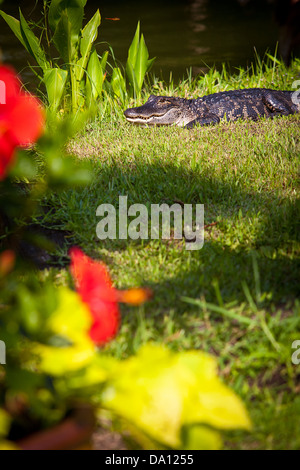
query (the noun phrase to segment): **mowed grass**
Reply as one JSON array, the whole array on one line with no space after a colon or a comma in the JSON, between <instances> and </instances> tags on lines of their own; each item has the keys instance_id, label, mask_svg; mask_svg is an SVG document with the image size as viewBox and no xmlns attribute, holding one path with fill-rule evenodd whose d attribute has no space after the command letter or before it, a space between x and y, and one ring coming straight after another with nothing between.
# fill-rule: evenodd
<instances>
[{"instance_id":1,"label":"mowed grass","mask_svg":"<svg viewBox=\"0 0 300 470\"><path fill-rule=\"evenodd\" d=\"M39 223L70 232L70 243L79 245L88 255L106 262L117 287L147 286L153 288L154 298L140 308L122 307L122 322L119 335L103 352L121 357L131 355L146 341L162 342L174 350L199 349L217 356L222 379L244 400L253 421L253 431L249 433L226 433L226 448L259 449L300 449L300 366L292 363L292 341L300 340L299 263L300 254L299 193L300 115L252 122L223 123L214 127L189 130L174 127L140 128L126 123L121 110L113 113L103 112L100 106L100 118L90 123L67 147L76 159L89 159L93 164L94 182L86 188L50 194L43 203L48 210ZM98 240L95 227L100 220L96 215L97 206L104 203L111 203L118 209L119 196L128 196L128 206L135 203L145 204L149 210L154 203L205 204L205 243L200 251L187 251L184 240ZM221 90L254 86L290 89L300 70L299 61L288 71L281 65L263 68L250 73L240 71L235 77L210 71L210 82L207 77L182 82L178 87L167 88L157 81L151 92L193 97ZM62 263L62 269L52 268L46 275L53 276L58 283L70 282L66 269L67 251L67 246L59 251Z\"/></svg>"}]
</instances>

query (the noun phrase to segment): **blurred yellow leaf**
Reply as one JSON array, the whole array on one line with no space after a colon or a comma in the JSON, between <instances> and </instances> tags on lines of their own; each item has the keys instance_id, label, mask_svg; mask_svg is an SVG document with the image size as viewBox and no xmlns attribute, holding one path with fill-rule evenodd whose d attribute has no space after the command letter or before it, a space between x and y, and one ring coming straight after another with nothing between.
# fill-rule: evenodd
<instances>
[{"instance_id":1,"label":"blurred yellow leaf","mask_svg":"<svg viewBox=\"0 0 300 470\"><path fill-rule=\"evenodd\" d=\"M0 451L7 450L21 450L14 442L5 440L0 440Z\"/></svg>"},{"instance_id":2,"label":"blurred yellow leaf","mask_svg":"<svg viewBox=\"0 0 300 470\"><path fill-rule=\"evenodd\" d=\"M0 436L6 436L9 430L10 424L10 420L11 422L10 416L7 412L2 409L0 409Z\"/></svg>"},{"instance_id":3,"label":"blurred yellow leaf","mask_svg":"<svg viewBox=\"0 0 300 470\"><path fill-rule=\"evenodd\" d=\"M60 287L58 295L59 302L57 308L49 318L47 325L50 330L56 335L63 337L67 340L67 345L62 347L39 344L34 345L34 352L40 357L39 368L44 372L54 375L62 375L65 373L79 369L87 365L91 360L95 354L96 349L88 334L92 321L88 308L82 302L78 294L65 287Z\"/></svg>"},{"instance_id":4,"label":"blurred yellow leaf","mask_svg":"<svg viewBox=\"0 0 300 470\"><path fill-rule=\"evenodd\" d=\"M212 427L217 429L249 429L251 425L247 413L241 400L218 379L216 361L210 356L203 353L194 351L178 353L173 353L164 347L148 344L141 348L137 355L121 362L111 377L103 397L104 405L111 409L117 414L128 420L155 440L160 442L165 446L175 448L189 448L193 445L195 449L214 448L221 448L221 439L219 435ZM189 433L185 432L185 438L183 443L183 429L200 424Z\"/></svg>"},{"instance_id":5,"label":"blurred yellow leaf","mask_svg":"<svg viewBox=\"0 0 300 470\"><path fill-rule=\"evenodd\" d=\"M87 342L79 346L59 347L55 347L38 344L34 347L34 352L40 357L39 366L40 370L48 374L58 376L70 372L75 371L86 366L92 359L95 353L95 349L91 342Z\"/></svg>"},{"instance_id":6,"label":"blurred yellow leaf","mask_svg":"<svg viewBox=\"0 0 300 470\"><path fill-rule=\"evenodd\" d=\"M48 321L48 325L52 331L58 335L64 336L73 342L78 344L85 343L90 340L88 336L88 332L92 323L92 319L88 308L81 300L79 294L65 287L60 287L58 295L59 301L58 308L53 312Z\"/></svg>"},{"instance_id":7,"label":"blurred yellow leaf","mask_svg":"<svg viewBox=\"0 0 300 470\"><path fill-rule=\"evenodd\" d=\"M193 425L186 428L182 434L182 439L183 443L182 450L218 450L222 448L222 440L219 432L205 426L197 425Z\"/></svg>"},{"instance_id":8,"label":"blurred yellow leaf","mask_svg":"<svg viewBox=\"0 0 300 470\"><path fill-rule=\"evenodd\" d=\"M217 375L217 364L214 358L199 352L192 351L188 351L177 355L177 368L183 375L188 373L193 375L197 382L189 391L190 395L185 404L185 411L184 422L188 424L197 422L204 423L219 429L251 429L251 423L246 410L240 398L226 386L220 380ZM189 382L192 383L192 377Z\"/></svg>"}]
</instances>

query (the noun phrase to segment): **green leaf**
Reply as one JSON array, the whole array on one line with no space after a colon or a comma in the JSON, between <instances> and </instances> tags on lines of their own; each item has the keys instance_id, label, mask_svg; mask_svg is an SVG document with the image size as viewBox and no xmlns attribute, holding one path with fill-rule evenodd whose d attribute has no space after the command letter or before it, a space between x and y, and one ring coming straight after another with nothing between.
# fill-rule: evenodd
<instances>
[{"instance_id":1,"label":"green leaf","mask_svg":"<svg viewBox=\"0 0 300 470\"><path fill-rule=\"evenodd\" d=\"M60 104L65 88L68 72L65 70L58 68L51 68L46 71L44 77L44 82L46 87L50 109L51 112L56 112Z\"/></svg>"},{"instance_id":2,"label":"green leaf","mask_svg":"<svg viewBox=\"0 0 300 470\"><path fill-rule=\"evenodd\" d=\"M129 49L128 53L128 57L127 62L129 62L133 67L134 68L135 66L137 53L138 53L139 44L140 28L140 22L138 22L135 34L132 42Z\"/></svg>"},{"instance_id":3,"label":"green leaf","mask_svg":"<svg viewBox=\"0 0 300 470\"><path fill-rule=\"evenodd\" d=\"M25 19L20 9L20 22L21 34L26 48L42 69L44 71L51 66L50 65L46 58L45 53L38 39L32 31L29 26Z\"/></svg>"},{"instance_id":4,"label":"green leaf","mask_svg":"<svg viewBox=\"0 0 300 470\"><path fill-rule=\"evenodd\" d=\"M90 57L87 69L86 88L86 94L87 102L90 102L92 98L95 99L101 94L104 80L104 75L102 67L97 54L97 51L94 49L91 54ZM108 52L105 56L107 57Z\"/></svg>"},{"instance_id":5,"label":"green leaf","mask_svg":"<svg viewBox=\"0 0 300 470\"><path fill-rule=\"evenodd\" d=\"M136 94L138 94L139 90L138 87L138 83L136 77L135 71L132 64L129 62L127 62L126 67L126 71L130 86L131 86L135 93Z\"/></svg>"},{"instance_id":6,"label":"green leaf","mask_svg":"<svg viewBox=\"0 0 300 470\"><path fill-rule=\"evenodd\" d=\"M108 55L108 51L105 51L105 52L102 57L100 61L101 67L104 74L105 72L106 66Z\"/></svg>"},{"instance_id":7,"label":"green leaf","mask_svg":"<svg viewBox=\"0 0 300 470\"><path fill-rule=\"evenodd\" d=\"M35 159L32 154L27 151L18 150L16 162L10 171L10 175L14 177L20 178L22 179L31 180L35 178L37 174L37 163Z\"/></svg>"},{"instance_id":8,"label":"green leaf","mask_svg":"<svg viewBox=\"0 0 300 470\"><path fill-rule=\"evenodd\" d=\"M77 73L77 80L81 81L89 59L93 44L97 37L98 31L100 25L101 19L99 9L95 14L85 27L82 32L82 37L80 43L80 47L81 57L78 62Z\"/></svg>"},{"instance_id":9,"label":"green leaf","mask_svg":"<svg viewBox=\"0 0 300 470\"><path fill-rule=\"evenodd\" d=\"M56 28L55 33L53 36L53 41L65 64L69 64L72 62L74 51L71 40L71 25L68 16L65 10L61 16Z\"/></svg>"},{"instance_id":10,"label":"green leaf","mask_svg":"<svg viewBox=\"0 0 300 470\"><path fill-rule=\"evenodd\" d=\"M120 68L117 67L113 69L113 71L111 80L111 84L114 94L121 99L122 103L124 103L126 94L126 85L125 80L120 69Z\"/></svg>"},{"instance_id":11,"label":"green leaf","mask_svg":"<svg viewBox=\"0 0 300 470\"><path fill-rule=\"evenodd\" d=\"M76 165L71 157L63 157L60 155L56 155L54 154L49 156L47 163L48 165L48 183L51 187L56 188L70 186L83 186L91 182L92 178L91 166L89 162L82 162Z\"/></svg>"},{"instance_id":12,"label":"green leaf","mask_svg":"<svg viewBox=\"0 0 300 470\"><path fill-rule=\"evenodd\" d=\"M150 72L149 71L151 68L153 64L156 59L156 57L153 58L147 61L147 68L146 72Z\"/></svg>"},{"instance_id":13,"label":"green leaf","mask_svg":"<svg viewBox=\"0 0 300 470\"><path fill-rule=\"evenodd\" d=\"M138 91L140 92L141 89L143 84L144 79L147 69L147 65L149 54L144 40L144 36L142 34L141 38L138 51L137 58L136 56L135 72L138 85Z\"/></svg>"},{"instance_id":14,"label":"green leaf","mask_svg":"<svg viewBox=\"0 0 300 470\"><path fill-rule=\"evenodd\" d=\"M126 72L129 82L131 89L136 96L140 95L141 89L143 85L144 81L145 75L150 69L155 59L155 58L149 60L149 55L147 47L143 35L139 39L140 29L140 24L138 23L135 35L133 40L129 49L128 56L126 64Z\"/></svg>"},{"instance_id":15,"label":"green leaf","mask_svg":"<svg viewBox=\"0 0 300 470\"><path fill-rule=\"evenodd\" d=\"M63 13L66 13L72 25L72 33L78 36L81 28L84 14L84 7L87 0L52 0L50 6L48 15L48 19L49 25L54 33Z\"/></svg>"},{"instance_id":16,"label":"green leaf","mask_svg":"<svg viewBox=\"0 0 300 470\"><path fill-rule=\"evenodd\" d=\"M20 24L20 21L13 17L0 10L0 14L6 22L12 31L25 48L30 52L27 48L27 46L22 36Z\"/></svg>"}]
</instances>

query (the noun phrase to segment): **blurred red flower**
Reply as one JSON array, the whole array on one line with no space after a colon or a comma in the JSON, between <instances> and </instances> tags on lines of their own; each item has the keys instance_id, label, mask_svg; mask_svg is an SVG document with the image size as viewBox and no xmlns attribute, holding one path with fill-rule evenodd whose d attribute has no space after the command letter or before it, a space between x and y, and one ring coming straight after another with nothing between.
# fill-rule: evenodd
<instances>
[{"instance_id":1,"label":"blurred red flower","mask_svg":"<svg viewBox=\"0 0 300 470\"><path fill-rule=\"evenodd\" d=\"M135 305L139 305L150 297L151 293L149 289L137 288L123 291L119 291L112 286L112 282L107 269L105 265L101 262L93 260L87 256L78 247L74 247L70 250L71 262L70 269L76 285L76 288L83 302L87 304L91 313L93 319L93 323L89 334L94 343L100 345L110 341L116 334L118 330L120 321L120 316L118 302L125 302Z\"/></svg>"},{"instance_id":2,"label":"blurred red flower","mask_svg":"<svg viewBox=\"0 0 300 470\"><path fill-rule=\"evenodd\" d=\"M0 253L0 277L6 275L13 269L15 262L15 252L12 250L8 249Z\"/></svg>"},{"instance_id":3,"label":"blurred red flower","mask_svg":"<svg viewBox=\"0 0 300 470\"><path fill-rule=\"evenodd\" d=\"M0 180L5 177L7 169L13 162L16 148L26 146L36 141L43 131L45 120L44 112L39 102L36 98L21 90L21 84L14 70L6 66L0 65Z\"/></svg>"},{"instance_id":4,"label":"blurred red flower","mask_svg":"<svg viewBox=\"0 0 300 470\"><path fill-rule=\"evenodd\" d=\"M109 274L104 264L93 260L87 256L78 248L75 247L70 250L71 262L71 272L75 280L77 290L83 302L87 304L91 313L93 319L93 323L89 333L92 340L97 344L102 344L107 342L115 336L118 330L120 315L117 300L116 291L113 287Z\"/></svg>"}]
</instances>

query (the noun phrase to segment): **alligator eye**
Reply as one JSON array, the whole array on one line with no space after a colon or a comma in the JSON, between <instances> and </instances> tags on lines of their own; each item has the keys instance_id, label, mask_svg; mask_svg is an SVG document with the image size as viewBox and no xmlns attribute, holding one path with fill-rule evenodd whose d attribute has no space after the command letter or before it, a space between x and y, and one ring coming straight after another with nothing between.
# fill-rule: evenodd
<instances>
[{"instance_id":1,"label":"alligator eye","mask_svg":"<svg viewBox=\"0 0 300 470\"><path fill-rule=\"evenodd\" d=\"M158 99L157 103L160 104L171 104L171 101L164 97L162 97Z\"/></svg>"}]
</instances>

